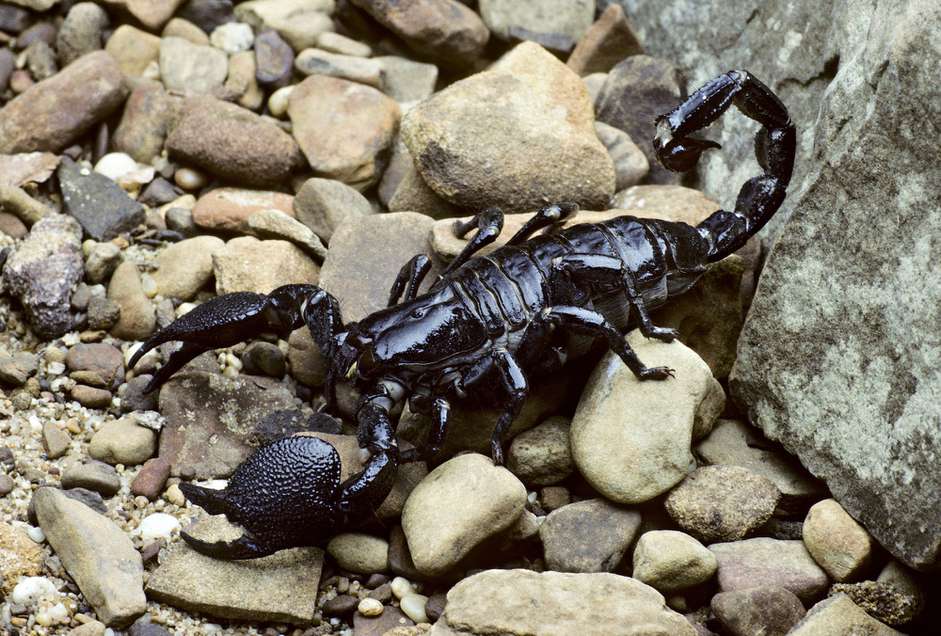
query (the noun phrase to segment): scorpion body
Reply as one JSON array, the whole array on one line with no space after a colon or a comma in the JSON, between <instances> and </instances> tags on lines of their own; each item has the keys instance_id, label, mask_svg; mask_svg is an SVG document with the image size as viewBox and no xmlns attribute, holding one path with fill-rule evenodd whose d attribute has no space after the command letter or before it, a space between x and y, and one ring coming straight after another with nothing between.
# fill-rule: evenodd
<instances>
[{"instance_id":1,"label":"scorpion body","mask_svg":"<svg viewBox=\"0 0 941 636\"><path fill-rule=\"evenodd\" d=\"M196 549L219 558L253 558L287 547L319 543L338 530L367 520L391 489L400 457L390 413L406 398L413 410L433 417L426 455L435 457L446 434L451 399L484 391L502 407L491 438L493 460L502 464L504 437L530 389L529 379L560 367L565 357L563 336L572 332L602 338L640 380L665 380L675 373L670 368L645 366L628 345L622 330L635 324L645 336L671 342L678 333L652 324L649 312L694 285L711 264L737 250L766 223L783 201L792 172L796 133L785 108L770 90L746 71L732 71L712 80L669 113L658 118L654 146L663 165L674 170L691 169L703 151L718 145L688 135L712 123L732 104L763 126L756 136L756 156L763 173L744 183L733 211L719 210L697 225L626 216L557 230L559 223L577 211L573 204L550 205L538 211L504 246L483 257L474 254L497 239L503 225L503 212L493 207L454 227L459 237L477 229L465 247L424 294L417 293L432 264L426 255L416 255L402 268L392 288L388 308L344 325L337 300L316 285L286 285L267 295L245 293L224 295L203 304L154 335L133 355L131 366L150 348L175 339L184 344L152 378L147 390L155 389L196 355L213 348L229 346L269 329L284 335L306 324L329 365L325 389L328 410L335 405L335 384L343 378L353 379L363 393L356 414L358 439L371 456L363 471L340 484L339 458L334 447L315 437L298 434L262 448L238 468L224 491L181 483L185 495L211 513L224 513L244 527L243 537L233 542L208 543L183 534ZM543 228L556 231L532 236Z\"/></svg>"}]
</instances>

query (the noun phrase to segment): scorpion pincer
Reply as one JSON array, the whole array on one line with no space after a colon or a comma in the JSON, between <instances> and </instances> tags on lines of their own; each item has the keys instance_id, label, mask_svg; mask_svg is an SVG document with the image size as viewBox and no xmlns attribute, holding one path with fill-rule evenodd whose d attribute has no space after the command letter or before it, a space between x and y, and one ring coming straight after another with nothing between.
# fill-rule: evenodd
<instances>
[{"instance_id":1,"label":"scorpion pincer","mask_svg":"<svg viewBox=\"0 0 941 636\"><path fill-rule=\"evenodd\" d=\"M223 295L199 306L155 334L132 356L131 367L149 350L169 340L183 343L154 376L146 389L151 392L201 352L233 345L269 330L285 336L305 324L330 365L325 390L327 409L335 406L335 383L345 377L353 379L362 394L356 414L358 440L371 455L363 471L341 483L339 454L328 442L302 433L261 448L236 470L224 491L181 483L185 496L212 514L224 513L244 528L237 541L208 543L183 535L196 550L224 559L260 557L284 548L322 543L333 534L368 520L391 489L400 458L390 412L406 398L412 408L433 418L427 454L434 457L446 435L451 398L483 392L502 409L492 435L493 461L502 463L504 436L530 390L530 379L557 369L564 359L564 334L574 332L602 338L640 380L663 380L674 374L670 368L645 366L628 345L623 329L637 325L645 336L671 342L678 333L653 324L648 312L690 288L711 264L737 250L768 221L782 203L792 173L796 133L785 107L766 86L746 71L730 71L708 82L672 111L656 119L655 149L661 162L670 170L685 171L694 166L702 152L719 145L689 136L717 120L731 104L762 126L756 137L756 156L763 173L743 184L733 211L718 210L695 227L682 223L625 216L532 236L572 215L578 207L564 203L543 207L502 247L482 257L473 254L497 239L504 225L501 210L492 207L455 227L459 237L477 229L463 250L423 294L417 292L432 263L426 255L416 255L402 268L392 288L388 307L354 323L344 324L337 299L313 284L284 285L267 295L243 292Z\"/></svg>"}]
</instances>

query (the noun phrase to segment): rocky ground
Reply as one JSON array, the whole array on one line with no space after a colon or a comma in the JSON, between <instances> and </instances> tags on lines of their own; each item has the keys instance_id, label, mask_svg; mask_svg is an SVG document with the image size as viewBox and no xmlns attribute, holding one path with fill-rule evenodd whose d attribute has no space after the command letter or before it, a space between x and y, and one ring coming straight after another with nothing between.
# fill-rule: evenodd
<instances>
[{"instance_id":1,"label":"rocky ground","mask_svg":"<svg viewBox=\"0 0 941 636\"><path fill-rule=\"evenodd\" d=\"M937 266L941 189L934 137L912 132L911 124L941 126L937 80L939 9L926 1L841 7L836 21L814 1L705 3L592 0L411 0L188 0L2 0L0 12L0 634L261 634L387 636L499 634L930 634L938 626L936 592L941 533L941 429L937 407L941 285ZM676 369L675 380L639 383L615 356L576 342L566 374L538 381L513 429L506 468L493 466L486 451L496 412L472 401L454 409L442 464L405 463L374 524L317 548L294 549L251 562L224 562L202 557L179 539L181 528L208 539L238 531L186 502L180 481L221 484L255 447L295 431L312 431L339 449L345 477L358 471L364 459L349 421L356 392L342 387L343 421L318 413L326 363L304 329L283 340L269 336L199 357L155 396L142 389L174 346L162 345L129 370L127 360L154 331L218 294L314 281L339 298L347 321L383 308L398 268L415 253L431 253L437 271L463 248L453 220L494 204L507 211L504 241L545 201L577 201L579 223L628 214L696 223L734 198L737 186L755 171L750 128L734 114L715 132L724 145L693 183L663 170L651 155L652 121L710 75L745 65L769 82L791 108L801 133L797 177L769 241L756 239L713 267L695 288L655 314L655 323L680 329L681 341L668 344L628 335L642 361ZM429 422L405 408L398 429L402 445L422 444Z\"/></svg>"}]
</instances>

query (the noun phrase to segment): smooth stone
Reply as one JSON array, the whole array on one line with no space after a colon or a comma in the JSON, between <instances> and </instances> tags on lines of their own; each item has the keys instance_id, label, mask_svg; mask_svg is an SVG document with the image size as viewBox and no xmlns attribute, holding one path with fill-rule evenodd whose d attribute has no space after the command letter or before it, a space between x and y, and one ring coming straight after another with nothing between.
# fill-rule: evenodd
<instances>
[{"instance_id":1,"label":"smooth stone","mask_svg":"<svg viewBox=\"0 0 941 636\"><path fill-rule=\"evenodd\" d=\"M167 458L159 457L147 460L132 482L130 489L132 496L143 496L152 501L160 496L170 475L171 465Z\"/></svg>"},{"instance_id":2,"label":"smooth stone","mask_svg":"<svg viewBox=\"0 0 941 636\"><path fill-rule=\"evenodd\" d=\"M112 138L115 149L125 152L138 161L148 163L161 154L167 135L177 120L182 103L182 99L168 94L158 81L138 81L125 104L123 114Z\"/></svg>"},{"instance_id":3,"label":"smooth stone","mask_svg":"<svg viewBox=\"0 0 941 636\"><path fill-rule=\"evenodd\" d=\"M413 61L405 57L393 56L380 56L373 59L380 63L383 72L381 86L382 91L400 103L414 102L428 98L433 95L439 72L436 65Z\"/></svg>"},{"instance_id":4,"label":"smooth stone","mask_svg":"<svg viewBox=\"0 0 941 636\"><path fill-rule=\"evenodd\" d=\"M573 418L570 433L572 456L579 471L597 491L612 501L625 504L641 503L664 493L682 480L696 466L691 451L692 439L709 431L726 403L724 393L703 360L679 341L668 343L643 337L637 329L627 335L630 346L647 366L667 366L675 370L675 377L662 381L639 381L615 353L607 352L589 378Z\"/></svg>"},{"instance_id":5,"label":"smooth stone","mask_svg":"<svg viewBox=\"0 0 941 636\"><path fill-rule=\"evenodd\" d=\"M718 581L721 592L743 590L768 585L787 588L805 603L812 602L825 592L829 583L827 575L814 561L802 542L798 540L780 540L765 538L753 538L735 542L711 544L707 547L716 557L718 564Z\"/></svg>"},{"instance_id":6,"label":"smooth stone","mask_svg":"<svg viewBox=\"0 0 941 636\"><path fill-rule=\"evenodd\" d=\"M184 0L126 0L126 5L128 12L150 30L155 31L164 26Z\"/></svg>"},{"instance_id":7,"label":"smooth stone","mask_svg":"<svg viewBox=\"0 0 941 636\"><path fill-rule=\"evenodd\" d=\"M389 161L378 186L377 192L379 201L388 208L396 192L407 174L417 172L410 154L401 134L397 134L392 145Z\"/></svg>"},{"instance_id":8,"label":"smooth stone","mask_svg":"<svg viewBox=\"0 0 941 636\"><path fill-rule=\"evenodd\" d=\"M615 188L614 165L593 129L594 115L587 91L578 76L542 47L524 41L487 70L453 84L410 109L402 119L401 133L423 179L439 196L456 205L479 210L495 204L508 212L532 211L550 201L573 201L587 208L606 206Z\"/></svg>"},{"instance_id":9,"label":"smooth stone","mask_svg":"<svg viewBox=\"0 0 941 636\"><path fill-rule=\"evenodd\" d=\"M65 356L65 364L74 377L74 373L82 372L82 381L88 384L111 389L117 389L119 385L123 383L125 378L123 353L114 346L104 343L80 343L71 348Z\"/></svg>"},{"instance_id":10,"label":"smooth stone","mask_svg":"<svg viewBox=\"0 0 941 636\"><path fill-rule=\"evenodd\" d=\"M168 542L173 534L180 529L181 525L178 519L172 515L165 513L151 513L141 520L140 526L134 531L144 544L148 544L161 539Z\"/></svg>"},{"instance_id":11,"label":"smooth stone","mask_svg":"<svg viewBox=\"0 0 941 636\"><path fill-rule=\"evenodd\" d=\"M143 289L139 272L136 265L131 261L124 261L117 267L108 285L108 298L118 304L120 308L120 316L118 321L112 329L112 334L116 337L129 341L146 339L153 332L156 325L156 315L153 305Z\"/></svg>"},{"instance_id":12,"label":"smooth stone","mask_svg":"<svg viewBox=\"0 0 941 636\"><path fill-rule=\"evenodd\" d=\"M122 253L120 247L111 241L93 244L87 252L85 264L85 281L95 284L109 281L122 259Z\"/></svg>"},{"instance_id":13,"label":"smooth stone","mask_svg":"<svg viewBox=\"0 0 941 636\"><path fill-rule=\"evenodd\" d=\"M243 364L243 371L250 374L260 374L278 378L283 377L286 371L285 356L276 344L264 342L254 342L246 347L240 358Z\"/></svg>"},{"instance_id":14,"label":"smooth stone","mask_svg":"<svg viewBox=\"0 0 941 636\"><path fill-rule=\"evenodd\" d=\"M306 624L313 620L316 609L316 600L323 560L323 552L318 548L296 548L258 559L238 561L219 560L197 553L182 542L177 542L162 554L160 564L151 574L146 587L149 598L187 610L225 619L298 624ZM219 517L208 517L186 531L204 540L218 540L220 535L232 539L223 529L229 526Z\"/></svg>"},{"instance_id":15,"label":"smooth stone","mask_svg":"<svg viewBox=\"0 0 941 636\"><path fill-rule=\"evenodd\" d=\"M717 465L698 468L667 496L664 507L672 519L684 530L703 542L736 541L752 534L771 518L781 495L770 479L738 466Z\"/></svg>"},{"instance_id":16,"label":"smooth stone","mask_svg":"<svg viewBox=\"0 0 941 636\"><path fill-rule=\"evenodd\" d=\"M296 85L291 93L287 111L293 125L293 134L317 176L336 179L360 189L366 188L380 179L384 162L383 156L391 145L401 113L397 103L373 87L333 77L313 75Z\"/></svg>"},{"instance_id":17,"label":"smooth stone","mask_svg":"<svg viewBox=\"0 0 941 636\"><path fill-rule=\"evenodd\" d=\"M81 227L74 218L64 215L51 215L36 222L28 235L7 258L3 270L3 283L8 294L18 298L26 311L26 317L37 336L44 339L51 339L62 335L72 327L70 300L73 286L81 280L83 273L81 245Z\"/></svg>"},{"instance_id":18,"label":"smooth stone","mask_svg":"<svg viewBox=\"0 0 941 636\"><path fill-rule=\"evenodd\" d=\"M569 636L576 634L667 634L673 636L696 636L697 632L685 618L667 607L663 596L652 588L634 579L609 573L573 574L516 570L488 570L463 579L448 591L444 613L430 633L434 636L466 636L483 633L518 634L538 634L548 636Z\"/></svg>"},{"instance_id":19,"label":"smooth stone","mask_svg":"<svg viewBox=\"0 0 941 636\"><path fill-rule=\"evenodd\" d=\"M330 32L323 32L318 35L316 42L317 48L334 53L366 58L371 57L372 53L372 49L369 45L338 33Z\"/></svg>"},{"instance_id":20,"label":"smooth stone","mask_svg":"<svg viewBox=\"0 0 941 636\"><path fill-rule=\"evenodd\" d=\"M126 466L135 466L143 463L153 456L157 442L157 435L152 429L139 425L134 416L128 416L118 420L105 422L93 436L88 448L89 455L98 460L111 464L122 464Z\"/></svg>"},{"instance_id":21,"label":"smooth stone","mask_svg":"<svg viewBox=\"0 0 941 636\"><path fill-rule=\"evenodd\" d=\"M849 634L864 634L868 636L902 636L902 632L895 630L871 617L844 594L838 594L814 605L805 616L787 635L792 636L843 636Z\"/></svg>"},{"instance_id":22,"label":"smooth stone","mask_svg":"<svg viewBox=\"0 0 941 636\"><path fill-rule=\"evenodd\" d=\"M612 126L599 122L595 122L594 127L599 139L605 146L613 162L616 176L616 190L619 191L638 184L647 174L650 168L648 161L642 150L635 144L628 134Z\"/></svg>"},{"instance_id":23,"label":"smooth stone","mask_svg":"<svg viewBox=\"0 0 941 636\"><path fill-rule=\"evenodd\" d=\"M34 496L39 523L49 543L99 619L109 626L124 627L146 611L146 600L143 587L143 565L140 556L127 535L109 520L54 488L42 488Z\"/></svg>"},{"instance_id":24,"label":"smooth stone","mask_svg":"<svg viewBox=\"0 0 941 636\"><path fill-rule=\"evenodd\" d=\"M393 212L407 211L420 213L435 219L450 218L461 216L467 213L463 208L453 205L438 195L425 181L409 156L409 163L405 168L391 198L388 202L388 209Z\"/></svg>"},{"instance_id":25,"label":"smooth stone","mask_svg":"<svg viewBox=\"0 0 941 636\"><path fill-rule=\"evenodd\" d=\"M374 214L372 207L367 199L360 192L340 181L328 179L312 178L304 182L294 199L293 206L297 219L309 228L324 241L329 243L334 232L342 223Z\"/></svg>"},{"instance_id":26,"label":"smooth stone","mask_svg":"<svg viewBox=\"0 0 941 636\"><path fill-rule=\"evenodd\" d=\"M595 22L586 30L573 49L566 63L574 71L583 77L595 73L606 73L619 62L629 56L644 53L643 48L630 22L625 15L625 8L613 1L604 10Z\"/></svg>"},{"instance_id":27,"label":"smooth stone","mask_svg":"<svg viewBox=\"0 0 941 636\"><path fill-rule=\"evenodd\" d=\"M240 291L250 291L262 294L266 294L283 285L299 283L315 285L320 277L320 268L305 252L291 242L280 240L267 240L261 241L253 237L246 236L230 239L223 248L213 255L213 267L216 283L216 291L218 295Z\"/></svg>"},{"instance_id":28,"label":"smooth stone","mask_svg":"<svg viewBox=\"0 0 941 636\"><path fill-rule=\"evenodd\" d=\"M326 258L327 250L321 240L308 226L276 209L269 209L256 212L247 219L246 228L248 232L261 239L281 239L293 242L317 260L321 262Z\"/></svg>"},{"instance_id":29,"label":"smooth stone","mask_svg":"<svg viewBox=\"0 0 941 636\"><path fill-rule=\"evenodd\" d=\"M225 247L225 242L217 237L205 235L191 238L169 245L157 254L158 269L152 275L157 285L158 293L164 296L184 300L190 300L213 278L213 256Z\"/></svg>"},{"instance_id":30,"label":"smooth stone","mask_svg":"<svg viewBox=\"0 0 941 636\"><path fill-rule=\"evenodd\" d=\"M26 383L29 378L37 372L38 368L38 355L26 351L21 351L11 355L4 352L0 352L0 382L17 386L21 386Z\"/></svg>"},{"instance_id":31,"label":"smooth stone","mask_svg":"<svg viewBox=\"0 0 941 636\"><path fill-rule=\"evenodd\" d=\"M161 79L167 90L185 94L208 94L220 88L225 80L228 72L228 61L226 53L211 46L199 45L178 37L164 37L161 41L159 61Z\"/></svg>"},{"instance_id":32,"label":"smooth stone","mask_svg":"<svg viewBox=\"0 0 941 636\"><path fill-rule=\"evenodd\" d=\"M265 101L265 94L256 81L256 66L254 54L250 51L242 51L233 55L229 59L229 72L223 88L223 93L227 99L234 99L238 105L251 111L257 111Z\"/></svg>"},{"instance_id":33,"label":"smooth stone","mask_svg":"<svg viewBox=\"0 0 941 636\"><path fill-rule=\"evenodd\" d=\"M130 25L121 24L108 39L105 49L116 61L124 75L128 77L141 77L152 63L158 62L160 49L160 38Z\"/></svg>"},{"instance_id":34,"label":"smooth stone","mask_svg":"<svg viewBox=\"0 0 941 636\"><path fill-rule=\"evenodd\" d=\"M295 330L288 339L288 347L287 358L291 369L291 373L295 380L304 385L317 388L322 387L325 381L329 363L325 360L318 347L311 337L309 330L305 327L301 329Z\"/></svg>"},{"instance_id":35,"label":"smooth stone","mask_svg":"<svg viewBox=\"0 0 941 636\"><path fill-rule=\"evenodd\" d=\"M873 558L875 546L868 532L834 499L826 499L815 504L810 508L804 521L802 533L805 546L818 564L838 583L861 578Z\"/></svg>"},{"instance_id":36,"label":"smooth stone","mask_svg":"<svg viewBox=\"0 0 941 636\"><path fill-rule=\"evenodd\" d=\"M216 188L204 194L198 199L192 213L194 223L199 227L211 230L242 233L246 230L248 218L259 211L270 209L276 209L289 216L294 216L294 198L287 194L279 192L230 188Z\"/></svg>"},{"instance_id":37,"label":"smooth stone","mask_svg":"<svg viewBox=\"0 0 941 636\"><path fill-rule=\"evenodd\" d=\"M280 88L286 86L290 81L292 76L294 59L294 52L291 48L280 36L277 31L267 30L256 36L254 43L254 51L256 66L256 79L259 84L267 88Z\"/></svg>"},{"instance_id":38,"label":"smooth stone","mask_svg":"<svg viewBox=\"0 0 941 636\"><path fill-rule=\"evenodd\" d=\"M711 599L711 609L723 626L734 636L785 636L804 616L806 612L800 600L791 592L784 588L768 586L739 591L719 593Z\"/></svg>"},{"instance_id":39,"label":"smooth stone","mask_svg":"<svg viewBox=\"0 0 941 636\"><path fill-rule=\"evenodd\" d=\"M388 557L389 545L386 540L367 534L349 532L335 535L326 546L326 551L336 560L338 565L345 570L359 574L367 574L388 571Z\"/></svg>"},{"instance_id":40,"label":"smooth stone","mask_svg":"<svg viewBox=\"0 0 941 636\"><path fill-rule=\"evenodd\" d=\"M246 109L208 96L188 98L183 106L178 124L167 137L166 145L172 156L202 168L215 175L245 185L266 185L278 183L286 179L303 161L298 146L290 136L273 123Z\"/></svg>"},{"instance_id":41,"label":"smooth stone","mask_svg":"<svg viewBox=\"0 0 941 636\"><path fill-rule=\"evenodd\" d=\"M184 39L196 45L209 45L209 36L204 30L195 24L188 20L180 17L173 17L165 25L161 33L162 37L176 37Z\"/></svg>"},{"instance_id":42,"label":"smooth stone","mask_svg":"<svg viewBox=\"0 0 941 636\"><path fill-rule=\"evenodd\" d=\"M43 425L42 432L42 443L48 459L56 459L65 455L68 451L71 445L71 437L57 425L53 422L47 422Z\"/></svg>"},{"instance_id":43,"label":"smooth stone","mask_svg":"<svg viewBox=\"0 0 941 636\"><path fill-rule=\"evenodd\" d=\"M320 34L335 29L330 16L335 7L334 0L251 0L237 4L235 14L238 19L251 25L257 31L272 29L278 32L291 46L296 52L314 46Z\"/></svg>"},{"instance_id":44,"label":"smooth stone","mask_svg":"<svg viewBox=\"0 0 941 636\"><path fill-rule=\"evenodd\" d=\"M552 417L535 427L516 436L510 446L507 457L507 467L525 483L540 486L555 484L567 478L575 470L569 445L569 437L570 419L563 417Z\"/></svg>"},{"instance_id":45,"label":"smooth stone","mask_svg":"<svg viewBox=\"0 0 941 636\"><path fill-rule=\"evenodd\" d=\"M69 489L77 488L89 490L107 497L113 496L120 489L121 483L120 478L114 468L102 462L94 460L84 460L80 461L67 461L61 476L62 488Z\"/></svg>"},{"instance_id":46,"label":"smooth stone","mask_svg":"<svg viewBox=\"0 0 941 636\"><path fill-rule=\"evenodd\" d=\"M106 176L87 169L64 156L57 171L65 209L69 214L78 220L87 236L97 241L109 240L123 233L132 231L143 222L145 216L143 207L133 199L114 181Z\"/></svg>"},{"instance_id":47,"label":"smooth stone","mask_svg":"<svg viewBox=\"0 0 941 636\"><path fill-rule=\"evenodd\" d=\"M294 62L295 69L304 75L323 75L345 79L379 88L382 84L383 66L376 60L355 56L333 53L314 48L310 48L300 52Z\"/></svg>"},{"instance_id":48,"label":"smooth stone","mask_svg":"<svg viewBox=\"0 0 941 636\"><path fill-rule=\"evenodd\" d=\"M102 49L102 33L109 25L108 15L98 4L91 2L82 2L72 5L58 30L56 48L60 64L65 66L87 54Z\"/></svg>"},{"instance_id":49,"label":"smooth stone","mask_svg":"<svg viewBox=\"0 0 941 636\"><path fill-rule=\"evenodd\" d=\"M104 389L81 384L76 384L69 392L71 398L87 408L106 409L111 405L112 399L111 391Z\"/></svg>"},{"instance_id":50,"label":"smooth stone","mask_svg":"<svg viewBox=\"0 0 941 636\"><path fill-rule=\"evenodd\" d=\"M359 612L353 614L353 636L397 636L396 631L407 630L410 635L414 624L404 613L394 606L383 606L381 614L374 616L366 616Z\"/></svg>"},{"instance_id":51,"label":"smooth stone","mask_svg":"<svg viewBox=\"0 0 941 636\"><path fill-rule=\"evenodd\" d=\"M649 585L662 592L673 592L698 585L711 579L717 569L716 557L696 539L682 532L671 530L652 530L641 535L634 549L632 560L634 578Z\"/></svg>"},{"instance_id":52,"label":"smooth stone","mask_svg":"<svg viewBox=\"0 0 941 636\"><path fill-rule=\"evenodd\" d=\"M426 576L438 576L451 570L475 545L511 526L523 512L526 498L526 489L506 468L494 466L490 458L477 454L466 454L454 458L440 465L416 486L406 502L402 515L402 526L415 567Z\"/></svg>"},{"instance_id":53,"label":"smooth stone","mask_svg":"<svg viewBox=\"0 0 941 636\"><path fill-rule=\"evenodd\" d=\"M590 499L567 505L550 513L540 527L538 532L543 545L546 564L549 569L562 572L611 572L617 568L628 548L633 541L641 523L641 513L616 507L602 499Z\"/></svg>"},{"instance_id":54,"label":"smooth stone","mask_svg":"<svg viewBox=\"0 0 941 636\"><path fill-rule=\"evenodd\" d=\"M482 19L493 34L504 40L524 39L534 41L548 47L565 52L570 50L592 24L596 4L591 0L541 0L537 2L521 3L514 0L480 0L479 8Z\"/></svg>"},{"instance_id":55,"label":"smooth stone","mask_svg":"<svg viewBox=\"0 0 941 636\"><path fill-rule=\"evenodd\" d=\"M254 41L254 34L251 27L247 24L238 22L229 22L218 26L210 33L210 43L215 47L231 55L251 49Z\"/></svg>"}]
</instances>

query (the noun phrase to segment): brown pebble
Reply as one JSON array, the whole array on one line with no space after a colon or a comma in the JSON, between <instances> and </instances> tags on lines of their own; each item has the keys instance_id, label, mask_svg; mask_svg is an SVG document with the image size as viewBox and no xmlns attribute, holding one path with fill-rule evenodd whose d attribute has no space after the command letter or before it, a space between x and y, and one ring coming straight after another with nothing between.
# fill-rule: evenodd
<instances>
[{"instance_id":1,"label":"brown pebble","mask_svg":"<svg viewBox=\"0 0 941 636\"><path fill-rule=\"evenodd\" d=\"M426 603L425 611L428 618L432 623L438 620L444 611L447 600L445 593L438 593L431 595Z\"/></svg>"},{"instance_id":2,"label":"brown pebble","mask_svg":"<svg viewBox=\"0 0 941 636\"><path fill-rule=\"evenodd\" d=\"M171 468L171 464L167 459L160 457L156 457L146 461L140 471L131 484L131 493L136 496L143 496L150 500L154 500L160 496L169 477Z\"/></svg>"},{"instance_id":3,"label":"brown pebble","mask_svg":"<svg viewBox=\"0 0 941 636\"><path fill-rule=\"evenodd\" d=\"M371 591L368 595L368 597L379 601L385 603L391 600L392 596L391 584L386 583Z\"/></svg>"},{"instance_id":4,"label":"brown pebble","mask_svg":"<svg viewBox=\"0 0 941 636\"><path fill-rule=\"evenodd\" d=\"M390 578L386 575L379 573L374 573L369 576L365 583L365 587L370 589L374 589L390 581Z\"/></svg>"},{"instance_id":5,"label":"brown pebble","mask_svg":"<svg viewBox=\"0 0 941 636\"><path fill-rule=\"evenodd\" d=\"M145 564L155 560L159 554L160 550L164 547L165 543L164 539L159 539L141 548L140 552L142 560Z\"/></svg>"},{"instance_id":6,"label":"brown pebble","mask_svg":"<svg viewBox=\"0 0 941 636\"><path fill-rule=\"evenodd\" d=\"M5 474L0 474L0 497L4 497L11 492L15 486L15 484L12 478Z\"/></svg>"},{"instance_id":7,"label":"brown pebble","mask_svg":"<svg viewBox=\"0 0 941 636\"><path fill-rule=\"evenodd\" d=\"M359 599L350 595L345 594L341 594L325 602L322 609L324 613L329 616L343 616L348 615L354 611L359 603Z\"/></svg>"},{"instance_id":8,"label":"brown pebble","mask_svg":"<svg viewBox=\"0 0 941 636\"><path fill-rule=\"evenodd\" d=\"M106 408L111 405L112 394L107 390L79 384L72 388L70 392L72 399L89 408Z\"/></svg>"}]
</instances>

